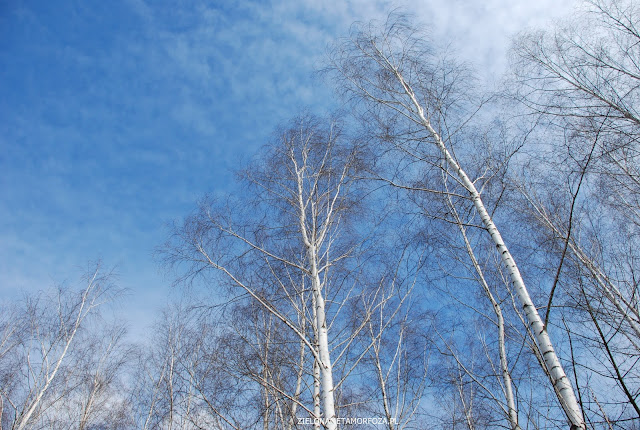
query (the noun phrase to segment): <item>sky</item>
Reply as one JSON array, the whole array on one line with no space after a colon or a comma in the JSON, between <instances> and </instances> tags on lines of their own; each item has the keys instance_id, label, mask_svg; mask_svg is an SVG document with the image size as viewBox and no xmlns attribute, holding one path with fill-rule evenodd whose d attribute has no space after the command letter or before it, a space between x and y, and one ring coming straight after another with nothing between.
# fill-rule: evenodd
<instances>
[{"instance_id":1,"label":"sky","mask_svg":"<svg viewBox=\"0 0 640 430\"><path fill-rule=\"evenodd\" d=\"M337 103L328 84L317 79L313 72L324 65L327 46L337 38L346 35L352 22L384 18L391 8L401 7L427 27L437 45L449 45L456 55L475 66L483 81L496 81L505 70L510 37L526 28L543 27L572 11L575 1L541 0L415 0L410 2L314 0L239 1L228 0L3 0L0 4L0 303L60 284L75 285L89 261L102 260L105 267L115 267L119 285L129 290L120 307L129 320L134 334L143 335L160 308L170 299L172 280L154 260L154 250L168 238L171 223L189 214L205 193L224 195L235 191L233 173L269 139L274 128L303 109L322 114Z\"/></svg>"}]
</instances>

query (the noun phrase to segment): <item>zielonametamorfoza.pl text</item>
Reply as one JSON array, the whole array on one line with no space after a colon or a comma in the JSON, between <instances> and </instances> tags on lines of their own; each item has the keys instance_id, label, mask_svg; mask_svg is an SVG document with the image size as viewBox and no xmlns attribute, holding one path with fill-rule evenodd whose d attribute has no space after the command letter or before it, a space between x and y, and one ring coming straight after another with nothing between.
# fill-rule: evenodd
<instances>
[{"instance_id":1,"label":"zielonametamorfoza.pl text","mask_svg":"<svg viewBox=\"0 0 640 430\"><path fill-rule=\"evenodd\" d=\"M341 425L379 425L396 424L395 418L377 417L344 417L335 419L336 424ZM324 425L328 424L329 420L324 418L298 417L298 425L312 425L317 424Z\"/></svg>"}]
</instances>

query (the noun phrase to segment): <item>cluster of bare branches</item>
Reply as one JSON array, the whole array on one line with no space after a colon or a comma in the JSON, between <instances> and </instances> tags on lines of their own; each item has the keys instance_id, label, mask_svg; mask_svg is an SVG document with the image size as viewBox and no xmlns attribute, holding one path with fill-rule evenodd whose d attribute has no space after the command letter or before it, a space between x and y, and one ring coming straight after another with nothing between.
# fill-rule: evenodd
<instances>
[{"instance_id":1,"label":"cluster of bare branches","mask_svg":"<svg viewBox=\"0 0 640 430\"><path fill-rule=\"evenodd\" d=\"M244 341L261 356L260 374L249 377L250 382L258 387L264 408L260 420L263 426L292 426L301 417L308 417L316 428L337 428L340 416L347 415L371 403L353 394L353 386L363 384L345 382L361 379L364 367L372 368L382 397L384 417L392 428L413 414L412 404L415 400L397 380L390 380L389 372L404 372L410 365L405 360L403 329L399 327L398 356L387 362L381 347L388 326L401 324L407 318L406 301L412 288L407 288L406 271L380 261L374 250L382 221L362 212L368 208L365 189L357 179L363 163L358 142L343 134L340 122L303 115L279 132L274 143L266 147L259 160L240 174L248 189L240 201L204 201L200 210L179 227L165 254L170 262L186 268L189 277L202 275L225 287L228 297L245 296L255 307L262 329ZM278 375L289 374L285 379L272 380L275 370L268 361L282 354L286 348L285 357L296 358L284 367L284 359L277 359Z\"/></svg>"},{"instance_id":2,"label":"cluster of bare branches","mask_svg":"<svg viewBox=\"0 0 640 430\"><path fill-rule=\"evenodd\" d=\"M0 427L15 430L42 428L58 429L125 428L129 426L128 400L123 380L127 365L133 358L133 351L124 340L125 330L123 326L101 319L101 310L121 292L111 283L112 276L97 266L88 272L84 287L79 290L62 287L51 293L28 297L4 310L0 324L2 334L0 340Z\"/></svg>"}]
</instances>

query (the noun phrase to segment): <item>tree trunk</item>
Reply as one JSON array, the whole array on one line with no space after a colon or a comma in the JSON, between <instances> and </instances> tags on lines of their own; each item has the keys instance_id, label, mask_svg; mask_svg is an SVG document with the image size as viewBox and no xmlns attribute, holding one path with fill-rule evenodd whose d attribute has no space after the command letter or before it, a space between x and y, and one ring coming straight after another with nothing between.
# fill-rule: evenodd
<instances>
[{"instance_id":1,"label":"tree trunk","mask_svg":"<svg viewBox=\"0 0 640 430\"><path fill-rule=\"evenodd\" d=\"M333 390L334 388L328 338L328 331L325 312L325 302L321 291L322 285L319 277L318 270L316 247L313 244L308 250L311 266L312 289L315 298L316 314L316 321L318 332L318 353L320 360L319 364L321 377L322 391L322 396L324 411L324 423L327 429L332 430L337 429L337 418L335 413L334 394Z\"/></svg>"},{"instance_id":2,"label":"tree trunk","mask_svg":"<svg viewBox=\"0 0 640 430\"><path fill-rule=\"evenodd\" d=\"M483 224L495 245L508 272L515 290L544 361L548 373L558 395L559 402L571 424L571 429L586 429L582 412L572 387L552 344L542 320L532 301L515 261L509 251L483 202L480 194L471 180L446 147L442 139L426 117L423 109L411 88L397 69L387 62L398 80L402 85L406 94L410 99L420 122L430 134L446 162L456 174L461 183L467 190L481 219Z\"/></svg>"}]
</instances>

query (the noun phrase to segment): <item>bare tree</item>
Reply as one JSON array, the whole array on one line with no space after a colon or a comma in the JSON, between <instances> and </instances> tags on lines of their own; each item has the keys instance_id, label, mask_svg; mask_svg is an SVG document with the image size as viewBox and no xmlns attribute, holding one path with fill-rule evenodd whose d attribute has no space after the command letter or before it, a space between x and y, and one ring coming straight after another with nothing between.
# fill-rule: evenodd
<instances>
[{"instance_id":1,"label":"bare tree","mask_svg":"<svg viewBox=\"0 0 640 430\"><path fill-rule=\"evenodd\" d=\"M374 126L381 126L394 150L418 161L439 158L463 194L472 202L483 228L489 236L503 262L542 357L545 371L549 374L554 390L572 428L585 428L585 422L574 391L554 348L543 321L533 302L516 263L491 215L478 188L461 163L453 147L457 135L473 113L465 110L465 94L457 88L464 70L446 63L438 63L426 43L425 36L410 25L404 17L392 13L383 27L358 26L349 38L333 50L332 68L341 78L345 92L363 105L369 121Z\"/></svg>"},{"instance_id":2,"label":"bare tree","mask_svg":"<svg viewBox=\"0 0 640 430\"><path fill-rule=\"evenodd\" d=\"M122 340L121 332L116 332L105 351L99 354L88 330L99 315L99 309L111 301L118 291L111 283L111 274L104 274L97 265L86 278L86 286L78 291L62 288L50 296L42 295L27 298L22 306L17 305L14 315L16 319L4 324L3 352L0 356L0 364L4 381L2 386L3 424L9 428L19 430L43 425L52 428L61 425L69 425L69 419L76 423L80 421L80 428L86 428L88 424L99 420L95 405L103 392L112 388L121 374L122 364L126 358L119 354L114 354ZM78 401L82 403L82 407L73 412L70 404ZM87 380L85 370L92 373L91 379ZM69 412L74 418L63 419ZM84 392L85 387L89 388L89 392ZM110 399L111 404L118 402Z\"/></svg>"},{"instance_id":3,"label":"bare tree","mask_svg":"<svg viewBox=\"0 0 640 430\"><path fill-rule=\"evenodd\" d=\"M329 332L332 326L342 336L349 336L337 328L341 321L337 317L353 295L356 285L349 276L341 278L334 275L349 269L347 263L357 244L348 238L349 216L356 206L352 175L359 162L355 148L343 142L339 127L335 122L326 127L317 120L307 116L295 120L290 128L282 131L276 144L268 148L265 158L242 174L255 193L254 200L243 202L238 206L207 203L179 229L174 244L169 247L168 256L169 260L191 263L190 275L212 268L222 277L218 279L237 292L238 287L270 314L268 327L275 321L292 332L311 355L321 391L315 393L313 418L323 421L328 428L336 428L337 416L332 351L335 347L348 348L353 341L336 336L332 341ZM318 396L321 396L322 416L318 416ZM298 397L297 393L286 393L291 398ZM262 382L269 385L266 376Z\"/></svg>"},{"instance_id":4,"label":"bare tree","mask_svg":"<svg viewBox=\"0 0 640 430\"><path fill-rule=\"evenodd\" d=\"M640 75L637 46L640 41L638 29L639 9L633 1L595 0L585 2L579 13L549 31L531 31L521 35L514 45L509 93L535 122L540 144L535 170L524 164L523 175L516 180L519 191L525 196L521 206L541 228L540 236L553 245L552 250L554 268L545 322L551 325L561 317L573 350L578 350L574 364L577 384L581 386L583 406L595 420L610 426L628 426L630 421L639 417L636 401L639 392L637 363L640 328L637 301L638 222L639 162L638 158ZM554 317L553 309L568 309ZM545 172L543 181L534 170ZM604 384L618 389L603 389Z\"/></svg>"},{"instance_id":5,"label":"bare tree","mask_svg":"<svg viewBox=\"0 0 640 430\"><path fill-rule=\"evenodd\" d=\"M504 315L501 303L494 296L471 244L466 231L465 224L460 217L455 206L452 201L450 196L447 196L449 207L456 221L462 237L464 241L465 247L477 276L477 280L481 284L483 291L490 302L495 315L495 323L497 327L498 341L499 367L503 383L502 387L506 404L502 407L509 422L512 430L519 430L520 428L517 408L510 368L508 362L505 331L506 327ZM460 368L466 371L466 368L457 360Z\"/></svg>"}]
</instances>

